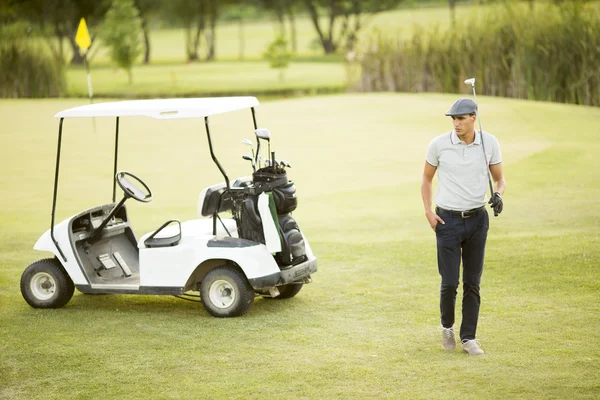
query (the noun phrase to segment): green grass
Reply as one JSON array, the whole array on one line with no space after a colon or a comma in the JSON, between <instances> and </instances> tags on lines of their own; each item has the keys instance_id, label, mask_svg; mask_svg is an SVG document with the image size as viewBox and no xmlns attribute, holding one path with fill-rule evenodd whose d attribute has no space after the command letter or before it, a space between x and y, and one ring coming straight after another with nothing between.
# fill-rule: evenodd
<instances>
[{"instance_id":1,"label":"green grass","mask_svg":"<svg viewBox=\"0 0 600 400\"><path fill-rule=\"evenodd\" d=\"M452 128L444 113L456 96L428 94L375 94L329 96L262 103L257 112L259 125L270 128L277 157L291 161L290 178L296 182L300 204L294 215L319 258L319 271L294 300L276 302L258 298L245 317L224 320L211 317L199 304L158 296L87 296L77 292L64 309L35 311L26 304L19 293L20 274L30 262L45 256L30 249L49 224L58 122L51 115L84 100L0 101L0 118L5 122L0 133L1 184L0 217L0 399L141 398L178 399L188 397L350 399L397 398L517 398L540 399L596 398L599 388L597 364L600 360L600 271L600 189L597 130L600 123L600 109L480 97L483 128L500 137L508 186L503 214L491 222L482 287L482 305L478 337L487 355L477 358L440 350L438 303L439 278L436 265L434 236L423 215L419 189L426 145L432 137ZM219 181L218 171L209 158L201 121L165 121L123 118L120 166L142 177L154 191L153 202L128 204L137 237L171 218L194 219L196 198L203 187ZM110 199L113 120L97 119L95 135L91 120L66 120L57 213L59 219ZM249 173L241 139L252 135L249 112L212 118L216 151L231 177Z\"/></svg>"},{"instance_id":2,"label":"green grass","mask_svg":"<svg viewBox=\"0 0 600 400\"><path fill-rule=\"evenodd\" d=\"M127 74L124 70L108 67L93 68L91 72L94 96L99 97L196 97L209 94L252 95L259 93L287 93L292 94L296 91L306 92L317 91L341 91L345 87L346 79L345 66L340 63L309 62L293 63L286 69L283 81L279 81L279 71L270 68L267 62L251 61L249 62L223 62L168 65L158 65L138 66L133 68L133 84L129 84ZM88 97L86 71L82 68L70 68L68 72L69 96Z\"/></svg>"}]
</instances>

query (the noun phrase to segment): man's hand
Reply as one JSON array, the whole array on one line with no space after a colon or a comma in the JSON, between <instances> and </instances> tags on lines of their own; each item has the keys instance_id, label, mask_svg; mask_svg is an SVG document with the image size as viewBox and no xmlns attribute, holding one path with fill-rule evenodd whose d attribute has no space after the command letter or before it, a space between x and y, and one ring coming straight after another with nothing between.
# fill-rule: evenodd
<instances>
[{"instance_id":1,"label":"man's hand","mask_svg":"<svg viewBox=\"0 0 600 400\"><path fill-rule=\"evenodd\" d=\"M503 208L503 202L501 196L499 192L495 192L492 196L488 202L491 206L491 207L494 211L494 216L497 216L502 212Z\"/></svg>"},{"instance_id":2,"label":"man's hand","mask_svg":"<svg viewBox=\"0 0 600 400\"><path fill-rule=\"evenodd\" d=\"M435 231L438 223L445 224L445 222L435 213L430 210L425 213L425 214L432 229L433 230Z\"/></svg>"}]
</instances>

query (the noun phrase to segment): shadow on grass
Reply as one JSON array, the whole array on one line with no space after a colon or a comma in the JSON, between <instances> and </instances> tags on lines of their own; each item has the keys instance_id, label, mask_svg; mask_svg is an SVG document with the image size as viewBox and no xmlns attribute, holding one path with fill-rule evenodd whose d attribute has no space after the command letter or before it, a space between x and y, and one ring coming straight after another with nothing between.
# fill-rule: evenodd
<instances>
[{"instance_id":1,"label":"shadow on grass","mask_svg":"<svg viewBox=\"0 0 600 400\"><path fill-rule=\"evenodd\" d=\"M92 295L80 293L76 293L64 309L70 312L88 311L129 311L133 312L159 314L167 313L187 315L191 312L197 313L198 317L210 319L214 318L205 309L200 301L189 301L170 296L129 295L107 294L98 294ZM310 308L310 301L298 297L283 300L267 299L257 296L250 310L246 315L255 317L281 313L307 313Z\"/></svg>"}]
</instances>

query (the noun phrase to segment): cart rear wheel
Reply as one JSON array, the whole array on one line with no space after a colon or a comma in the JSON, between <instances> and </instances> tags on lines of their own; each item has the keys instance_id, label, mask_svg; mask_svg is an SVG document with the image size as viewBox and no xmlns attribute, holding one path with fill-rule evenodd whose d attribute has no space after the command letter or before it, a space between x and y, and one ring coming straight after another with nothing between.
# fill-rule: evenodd
<instances>
[{"instance_id":1,"label":"cart rear wheel","mask_svg":"<svg viewBox=\"0 0 600 400\"><path fill-rule=\"evenodd\" d=\"M60 308L69 302L74 292L74 286L72 281L58 260L54 259L43 259L33 263L26 268L22 275L20 285L22 294L27 303L32 307L37 308Z\"/></svg>"},{"instance_id":2,"label":"cart rear wheel","mask_svg":"<svg viewBox=\"0 0 600 400\"><path fill-rule=\"evenodd\" d=\"M207 311L212 315L216 317L234 317L244 315L250 308L254 299L254 292L243 273L233 266L221 266L210 271L203 280L200 287L200 293L202 302Z\"/></svg>"},{"instance_id":3,"label":"cart rear wheel","mask_svg":"<svg viewBox=\"0 0 600 400\"><path fill-rule=\"evenodd\" d=\"M281 286L277 287L280 293L280 295L276 297L275 297L271 299L280 300L287 299L291 298L295 296L299 293L303 286L302 282L299 284L290 284L283 286Z\"/></svg>"}]
</instances>

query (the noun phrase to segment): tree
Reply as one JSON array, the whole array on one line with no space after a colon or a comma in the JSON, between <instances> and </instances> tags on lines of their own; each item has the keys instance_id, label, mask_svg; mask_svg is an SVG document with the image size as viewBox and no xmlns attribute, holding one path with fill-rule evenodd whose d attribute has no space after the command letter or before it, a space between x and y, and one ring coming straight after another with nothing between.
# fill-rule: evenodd
<instances>
[{"instance_id":1,"label":"tree","mask_svg":"<svg viewBox=\"0 0 600 400\"><path fill-rule=\"evenodd\" d=\"M170 4L170 11L173 17L179 22L181 22L185 30L185 38L186 56L188 61L196 61L201 59L199 52L201 42L204 41L206 48L204 59L208 61L214 59L216 54L216 26L220 2L217 0L173 0Z\"/></svg>"},{"instance_id":2,"label":"tree","mask_svg":"<svg viewBox=\"0 0 600 400\"><path fill-rule=\"evenodd\" d=\"M55 57L63 61L65 56L63 44L66 39L72 51L71 64L83 64L83 59L75 42L75 36L79 22L82 17L86 19L88 26L92 26L100 21L108 8L109 4L108 0L91 1L87 0L32 0L20 1L14 0L13 11L20 20L28 21L43 33L47 43ZM92 34L92 47L96 35Z\"/></svg>"},{"instance_id":3,"label":"tree","mask_svg":"<svg viewBox=\"0 0 600 400\"><path fill-rule=\"evenodd\" d=\"M113 0L112 6L106 14L102 32L102 39L110 49L110 55L112 60L120 67L127 71L130 85L132 82L132 67L135 60L141 53L141 43L140 39L141 27L141 20L139 16L139 12L134 4L134 0Z\"/></svg>"},{"instance_id":4,"label":"tree","mask_svg":"<svg viewBox=\"0 0 600 400\"><path fill-rule=\"evenodd\" d=\"M266 51L263 55L269 62L271 68L279 70L279 79L281 83L284 79L284 71L289 65L291 59L292 53L288 49L288 42L282 35L278 35L274 41L269 45Z\"/></svg>"},{"instance_id":5,"label":"tree","mask_svg":"<svg viewBox=\"0 0 600 400\"><path fill-rule=\"evenodd\" d=\"M144 64L149 64L150 60L151 48L150 38L149 19L154 15L158 13L161 7L161 0L135 0L135 7L139 10L141 22L141 27L143 35L144 43L144 56L143 60Z\"/></svg>"},{"instance_id":6,"label":"tree","mask_svg":"<svg viewBox=\"0 0 600 400\"><path fill-rule=\"evenodd\" d=\"M64 62L58 59L48 52L48 49L43 47L43 43L32 40L28 37L31 32L28 22L18 20L17 16L8 7L4 8L0 4L0 63L0 98L16 98L29 97L33 98L56 97L64 94L66 87L66 78L64 72Z\"/></svg>"},{"instance_id":7,"label":"tree","mask_svg":"<svg viewBox=\"0 0 600 400\"><path fill-rule=\"evenodd\" d=\"M261 0L260 3L266 9L272 11L275 15L279 25L280 35L286 37L286 25L285 21L287 16L290 26L290 35L292 47L292 51L296 52L297 50L296 26L295 21L296 5L300 3L300 0Z\"/></svg>"},{"instance_id":8,"label":"tree","mask_svg":"<svg viewBox=\"0 0 600 400\"><path fill-rule=\"evenodd\" d=\"M347 51L352 50L356 41L358 33L366 23L365 18L372 16L379 12L389 10L395 8L402 0L304 0L304 4L309 14L311 20L317 32L319 40L326 54L330 54L336 52L341 45L344 45ZM321 26L319 18L319 10L323 9L327 11L328 26L326 32ZM336 20L343 20L340 29L336 29Z\"/></svg>"}]
</instances>

